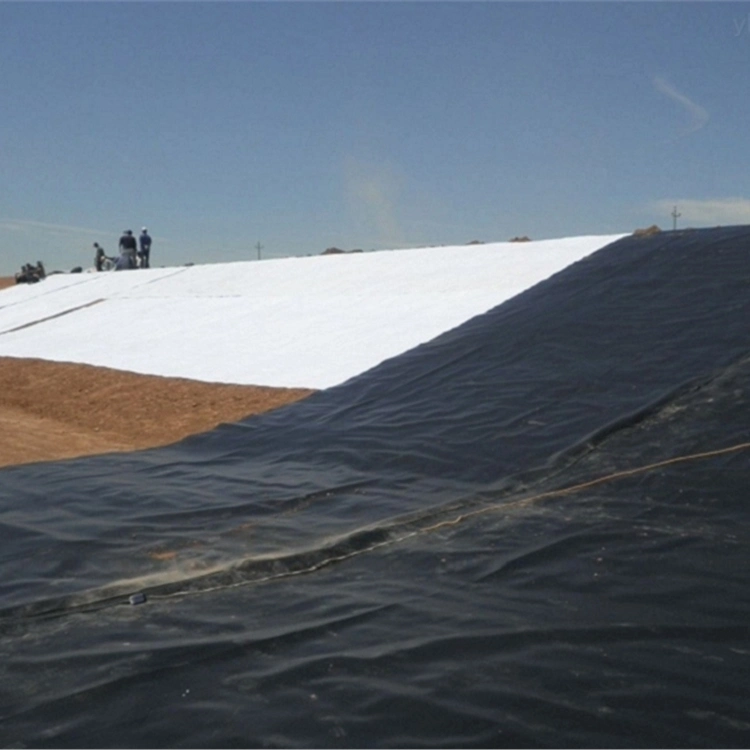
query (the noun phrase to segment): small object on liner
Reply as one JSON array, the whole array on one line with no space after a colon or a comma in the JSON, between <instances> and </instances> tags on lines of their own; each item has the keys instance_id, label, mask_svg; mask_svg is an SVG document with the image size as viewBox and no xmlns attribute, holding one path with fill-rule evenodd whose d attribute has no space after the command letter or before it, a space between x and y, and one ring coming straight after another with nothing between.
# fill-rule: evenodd
<instances>
[{"instance_id":1,"label":"small object on liner","mask_svg":"<svg viewBox=\"0 0 750 750\"><path fill-rule=\"evenodd\" d=\"M136 605L141 604L146 602L146 597L144 593L138 593L130 596L129 599L129 603L132 605Z\"/></svg>"}]
</instances>

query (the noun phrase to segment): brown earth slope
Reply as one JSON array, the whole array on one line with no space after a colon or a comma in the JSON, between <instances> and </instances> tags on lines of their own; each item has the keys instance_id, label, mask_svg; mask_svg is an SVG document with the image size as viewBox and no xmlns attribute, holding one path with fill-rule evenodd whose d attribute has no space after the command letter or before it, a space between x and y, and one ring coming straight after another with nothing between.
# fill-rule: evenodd
<instances>
[{"instance_id":1,"label":"brown earth slope","mask_svg":"<svg viewBox=\"0 0 750 750\"><path fill-rule=\"evenodd\" d=\"M0 467L119 451L130 451L173 443L189 435L207 431L222 423L237 421L248 416L265 412L308 396L312 390L212 384L184 379L142 375L86 365L0 357Z\"/></svg>"}]
</instances>

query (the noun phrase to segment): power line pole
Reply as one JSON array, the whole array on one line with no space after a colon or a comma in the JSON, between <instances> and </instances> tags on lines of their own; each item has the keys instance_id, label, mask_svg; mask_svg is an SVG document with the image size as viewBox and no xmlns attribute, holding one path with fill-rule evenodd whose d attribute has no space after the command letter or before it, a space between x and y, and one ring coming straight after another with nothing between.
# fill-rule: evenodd
<instances>
[{"instance_id":1,"label":"power line pole","mask_svg":"<svg viewBox=\"0 0 750 750\"><path fill-rule=\"evenodd\" d=\"M677 229L676 228L677 218L681 216L681 213L677 212L677 208L678 207L674 206L671 216L673 217L673 231Z\"/></svg>"},{"instance_id":2,"label":"power line pole","mask_svg":"<svg viewBox=\"0 0 750 750\"><path fill-rule=\"evenodd\" d=\"M257 259L261 261L261 251L263 248L259 240L258 242L255 246L257 250Z\"/></svg>"}]
</instances>

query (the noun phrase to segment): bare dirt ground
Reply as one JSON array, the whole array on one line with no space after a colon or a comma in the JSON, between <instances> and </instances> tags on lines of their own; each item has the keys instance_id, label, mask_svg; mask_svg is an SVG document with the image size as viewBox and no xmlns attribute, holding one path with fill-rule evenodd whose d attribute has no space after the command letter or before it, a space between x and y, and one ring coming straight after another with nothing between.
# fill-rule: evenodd
<instances>
[{"instance_id":1,"label":"bare dirt ground","mask_svg":"<svg viewBox=\"0 0 750 750\"><path fill-rule=\"evenodd\" d=\"M312 390L212 384L184 379L142 375L92 366L31 359L0 358L0 467L120 451L130 451L170 444L190 435L210 430L222 423L233 422L305 398Z\"/></svg>"}]
</instances>

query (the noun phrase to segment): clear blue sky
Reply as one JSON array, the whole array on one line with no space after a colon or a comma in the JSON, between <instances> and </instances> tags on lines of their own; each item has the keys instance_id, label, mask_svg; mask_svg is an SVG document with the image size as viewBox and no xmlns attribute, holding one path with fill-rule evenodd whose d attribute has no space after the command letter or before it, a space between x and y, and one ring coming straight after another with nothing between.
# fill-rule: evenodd
<instances>
[{"instance_id":1,"label":"clear blue sky","mask_svg":"<svg viewBox=\"0 0 750 750\"><path fill-rule=\"evenodd\" d=\"M91 265L94 240L113 255L121 230L148 226L154 238L152 265L255 259L259 240L264 258L319 253L331 246L366 249L505 240L522 233L536 239L574 235L625 232L654 223L671 229L673 204L682 213L677 226L750 223L747 158L750 115L750 5L739 3L650 3L154 2L0 3L0 275L12 274L23 262L43 259L49 269Z\"/></svg>"}]
</instances>

